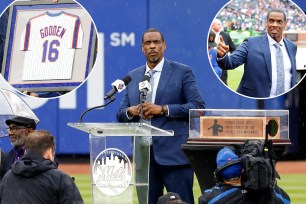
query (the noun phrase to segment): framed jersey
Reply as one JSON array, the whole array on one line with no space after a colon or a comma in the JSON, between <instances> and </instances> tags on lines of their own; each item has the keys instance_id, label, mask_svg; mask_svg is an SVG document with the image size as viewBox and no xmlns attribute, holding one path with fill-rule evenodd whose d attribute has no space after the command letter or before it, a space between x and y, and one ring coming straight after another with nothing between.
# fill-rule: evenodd
<instances>
[{"instance_id":1,"label":"framed jersey","mask_svg":"<svg viewBox=\"0 0 306 204\"><path fill-rule=\"evenodd\" d=\"M97 34L96 29L90 16L84 8L74 1L61 1L60 4L53 4L52 1L15 1L9 8L9 16L4 54L4 62L2 68L2 74L6 81L15 88L21 91L39 92L40 91L70 91L80 85L88 76L93 67L96 56Z\"/></svg>"}]
</instances>

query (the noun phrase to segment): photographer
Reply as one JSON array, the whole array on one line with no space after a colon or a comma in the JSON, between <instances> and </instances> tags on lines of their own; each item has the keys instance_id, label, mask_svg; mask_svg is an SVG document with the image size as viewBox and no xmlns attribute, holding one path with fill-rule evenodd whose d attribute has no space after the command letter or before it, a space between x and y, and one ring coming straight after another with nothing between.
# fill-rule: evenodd
<instances>
[{"instance_id":1,"label":"photographer","mask_svg":"<svg viewBox=\"0 0 306 204\"><path fill-rule=\"evenodd\" d=\"M253 203L275 204L282 203L290 203L290 198L287 193L275 184L273 190L269 191L251 191L247 189L242 186L243 169L243 165L240 158L229 148L225 147L218 152L216 160L217 164L217 169L215 173L218 182L213 188L205 190L203 194L199 198L199 204L211 203L220 204L226 203L229 204L233 203L237 204L242 203L246 204Z\"/></svg>"}]
</instances>

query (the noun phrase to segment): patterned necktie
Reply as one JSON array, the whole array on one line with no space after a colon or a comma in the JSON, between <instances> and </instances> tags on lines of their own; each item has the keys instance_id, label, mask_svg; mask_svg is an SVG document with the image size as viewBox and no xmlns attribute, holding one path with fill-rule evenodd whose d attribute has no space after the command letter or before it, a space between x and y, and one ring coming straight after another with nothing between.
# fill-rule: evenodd
<instances>
[{"instance_id":1,"label":"patterned necktie","mask_svg":"<svg viewBox=\"0 0 306 204\"><path fill-rule=\"evenodd\" d=\"M276 49L276 57L277 75L277 83L276 90L275 94L278 95L284 93L285 89L284 86L284 80L285 80L284 76L284 72L283 57L282 52L280 48L280 44L278 43L274 44L274 45Z\"/></svg>"},{"instance_id":2,"label":"patterned necktie","mask_svg":"<svg viewBox=\"0 0 306 204\"><path fill-rule=\"evenodd\" d=\"M154 86L154 79L152 78L155 72L158 72L155 70L149 70L148 75L149 73L150 79L151 91L147 94L146 101L147 102L152 102L152 94ZM152 136L148 136L146 137L142 137L142 139L141 144L144 145L152 145ZM151 125L151 119L141 119L141 122L146 123Z\"/></svg>"},{"instance_id":3,"label":"patterned necktie","mask_svg":"<svg viewBox=\"0 0 306 204\"><path fill-rule=\"evenodd\" d=\"M147 95L146 102L152 102L152 94L154 86L154 79L152 78L155 72L158 72L155 70L149 70L148 73L150 77L151 93L150 91Z\"/></svg>"}]
</instances>

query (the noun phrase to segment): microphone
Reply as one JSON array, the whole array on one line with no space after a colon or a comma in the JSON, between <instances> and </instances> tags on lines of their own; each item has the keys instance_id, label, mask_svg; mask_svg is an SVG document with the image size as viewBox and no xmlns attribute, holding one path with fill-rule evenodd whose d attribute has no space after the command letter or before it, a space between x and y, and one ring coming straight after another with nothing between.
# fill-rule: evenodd
<instances>
[{"instance_id":1,"label":"microphone","mask_svg":"<svg viewBox=\"0 0 306 204\"><path fill-rule=\"evenodd\" d=\"M112 97L113 96L118 92L119 92L119 93L125 89L127 84L132 80L130 76L125 76L123 79L119 80L118 79L111 84L113 87L113 89L107 93L104 97L104 101L105 100Z\"/></svg>"},{"instance_id":2,"label":"microphone","mask_svg":"<svg viewBox=\"0 0 306 204\"><path fill-rule=\"evenodd\" d=\"M81 114L79 121L81 123L83 118L86 113L92 110L104 107L108 105L114 101L115 99L114 95L118 92L120 92L124 90L128 84L132 80L130 76L126 76L121 80L117 80L112 83L113 89L106 94L104 98L104 100L105 100L109 98L111 99L105 104L93 107L86 110Z\"/></svg>"},{"instance_id":3,"label":"microphone","mask_svg":"<svg viewBox=\"0 0 306 204\"><path fill-rule=\"evenodd\" d=\"M150 76L146 75L145 74L142 80L139 84L139 90L141 94L142 98L141 99L142 102L145 102L147 94L147 93L151 92L151 84L149 83L150 79Z\"/></svg>"}]
</instances>

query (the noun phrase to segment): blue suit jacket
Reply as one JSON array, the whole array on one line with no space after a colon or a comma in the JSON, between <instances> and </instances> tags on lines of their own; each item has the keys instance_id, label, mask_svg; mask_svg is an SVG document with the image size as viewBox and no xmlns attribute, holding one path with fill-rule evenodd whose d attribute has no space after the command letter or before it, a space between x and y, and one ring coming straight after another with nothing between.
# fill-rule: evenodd
<instances>
[{"instance_id":1,"label":"blue suit jacket","mask_svg":"<svg viewBox=\"0 0 306 204\"><path fill-rule=\"evenodd\" d=\"M156 161L162 165L181 165L189 163L186 157L181 150L181 145L186 143L189 133L189 109L200 109L205 108L205 103L197 85L193 74L191 68L185 65L165 59L156 93L155 104L160 105L168 105L169 112L169 116L154 116L151 120L151 125L166 130L174 130L174 137L153 137L153 149ZM136 116L131 120L127 119L126 112L128 107L138 105L140 101L139 81L140 83L145 73L145 65L129 72L129 75L132 79L125 92L117 118L119 122L138 122L140 118Z\"/></svg>"},{"instance_id":2,"label":"blue suit jacket","mask_svg":"<svg viewBox=\"0 0 306 204\"><path fill-rule=\"evenodd\" d=\"M234 69L240 65L244 64L244 73L237 91L238 92L244 95L252 97L265 98L270 96L270 94L272 83L272 74L271 55L269 45L268 38L266 34L260 36L247 38L231 55L226 55L225 57L218 61L220 68L225 69ZM284 43L288 52L292 67L291 74L292 74L291 83L292 88L296 83L296 58L297 46L292 42L284 38Z\"/></svg>"}]
</instances>

